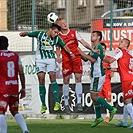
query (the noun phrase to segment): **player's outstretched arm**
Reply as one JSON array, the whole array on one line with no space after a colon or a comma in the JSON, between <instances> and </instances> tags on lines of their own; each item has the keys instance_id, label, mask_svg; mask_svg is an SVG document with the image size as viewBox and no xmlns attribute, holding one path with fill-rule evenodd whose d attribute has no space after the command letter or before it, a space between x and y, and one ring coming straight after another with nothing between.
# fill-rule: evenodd
<instances>
[{"instance_id":1,"label":"player's outstretched arm","mask_svg":"<svg viewBox=\"0 0 133 133\"><path fill-rule=\"evenodd\" d=\"M84 39L80 39L82 40L78 40L83 46L92 51L95 53L96 53L100 54L100 50L96 50L91 47Z\"/></svg>"},{"instance_id":2,"label":"player's outstretched arm","mask_svg":"<svg viewBox=\"0 0 133 133\"><path fill-rule=\"evenodd\" d=\"M88 60L93 63L95 63L96 60L90 56L85 54L79 47L78 49L81 55L81 57L84 61L88 61Z\"/></svg>"}]
</instances>

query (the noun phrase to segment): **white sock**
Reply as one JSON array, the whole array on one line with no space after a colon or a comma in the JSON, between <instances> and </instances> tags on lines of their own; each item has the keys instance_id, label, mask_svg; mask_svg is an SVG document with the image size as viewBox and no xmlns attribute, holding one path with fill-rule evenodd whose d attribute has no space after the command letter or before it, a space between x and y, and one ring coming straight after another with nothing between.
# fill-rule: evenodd
<instances>
[{"instance_id":1,"label":"white sock","mask_svg":"<svg viewBox=\"0 0 133 133\"><path fill-rule=\"evenodd\" d=\"M127 110L130 115L132 122L132 127L133 125L133 108L132 103L128 103L130 104L127 104Z\"/></svg>"},{"instance_id":2,"label":"white sock","mask_svg":"<svg viewBox=\"0 0 133 133\"><path fill-rule=\"evenodd\" d=\"M106 113L106 117L110 117L110 114L108 109L106 109L107 115ZM110 105L112 105L111 102L106 102Z\"/></svg>"},{"instance_id":3,"label":"white sock","mask_svg":"<svg viewBox=\"0 0 133 133\"><path fill-rule=\"evenodd\" d=\"M28 131L26 123L22 115L18 113L14 116L14 117L16 121L21 128L23 132L26 131Z\"/></svg>"},{"instance_id":4,"label":"white sock","mask_svg":"<svg viewBox=\"0 0 133 133\"><path fill-rule=\"evenodd\" d=\"M68 99L69 97L69 84L63 84L63 90L64 100L65 104L64 102L65 106L69 105Z\"/></svg>"},{"instance_id":5,"label":"white sock","mask_svg":"<svg viewBox=\"0 0 133 133\"><path fill-rule=\"evenodd\" d=\"M128 113L127 106L128 105L124 104L123 113L123 117L122 122L127 122L128 118Z\"/></svg>"},{"instance_id":6,"label":"white sock","mask_svg":"<svg viewBox=\"0 0 133 133\"><path fill-rule=\"evenodd\" d=\"M5 115L1 114L0 115L0 133L7 133L7 123L6 122Z\"/></svg>"},{"instance_id":7,"label":"white sock","mask_svg":"<svg viewBox=\"0 0 133 133\"><path fill-rule=\"evenodd\" d=\"M75 91L76 91L77 100L77 104L80 103L81 103L82 95L82 84L80 83L76 83Z\"/></svg>"}]
</instances>

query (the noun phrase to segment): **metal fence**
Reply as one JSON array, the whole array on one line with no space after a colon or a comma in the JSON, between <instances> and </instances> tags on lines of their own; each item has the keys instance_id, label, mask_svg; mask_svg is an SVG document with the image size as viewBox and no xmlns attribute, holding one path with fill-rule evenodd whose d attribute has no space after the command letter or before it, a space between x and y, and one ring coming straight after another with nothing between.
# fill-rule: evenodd
<instances>
[{"instance_id":1,"label":"metal fence","mask_svg":"<svg viewBox=\"0 0 133 133\"><path fill-rule=\"evenodd\" d=\"M125 29L127 33L124 33L120 31L121 36L116 40L120 41L121 37L126 37L133 41L132 37L133 35L132 31L130 29L133 28L133 0L1 0L0 3L0 16L2 16L2 18L0 18L0 35L3 34L7 35L10 39L12 43L12 50L18 51L35 51L33 50L37 47L33 44L37 42L29 41L28 38L21 40L18 34L21 31L46 30L50 25L47 21L46 17L49 12L55 12L60 16L64 17L69 25L69 27L75 29L80 32L84 32L89 33L93 30L102 30L104 37L103 41L105 41L110 49L111 51L113 47L112 44L114 41L114 35L113 30L118 30L123 28L129 28L129 29ZM109 28L107 32L108 33L104 32ZM114 45L118 45L118 41L117 43ZM122 25L125 23L126 26ZM105 36L109 36L107 37L105 39ZM108 42L107 40L108 37ZM19 46L19 50L18 49Z\"/></svg>"}]
</instances>

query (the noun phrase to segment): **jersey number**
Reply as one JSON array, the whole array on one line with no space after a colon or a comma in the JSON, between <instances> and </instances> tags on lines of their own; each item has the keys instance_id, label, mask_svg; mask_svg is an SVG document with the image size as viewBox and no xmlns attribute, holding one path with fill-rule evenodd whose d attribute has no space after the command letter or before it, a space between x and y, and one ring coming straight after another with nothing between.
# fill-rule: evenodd
<instances>
[{"instance_id":1,"label":"jersey number","mask_svg":"<svg viewBox=\"0 0 133 133\"><path fill-rule=\"evenodd\" d=\"M7 64L8 72L8 77L14 77L15 75L15 66L13 61L9 61Z\"/></svg>"}]
</instances>

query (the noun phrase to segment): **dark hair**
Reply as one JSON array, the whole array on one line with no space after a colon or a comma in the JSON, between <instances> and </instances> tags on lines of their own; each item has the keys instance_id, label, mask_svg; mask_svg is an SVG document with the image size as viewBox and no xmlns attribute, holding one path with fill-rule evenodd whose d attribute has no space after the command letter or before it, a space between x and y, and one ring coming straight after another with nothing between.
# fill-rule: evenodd
<instances>
[{"instance_id":1,"label":"dark hair","mask_svg":"<svg viewBox=\"0 0 133 133\"><path fill-rule=\"evenodd\" d=\"M8 38L4 36L0 36L0 50L8 49L7 48L9 44L8 43Z\"/></svg>"},{"instance_id":2,"label":"dark hair","mask_svg":"<svg viewBox=\"0 0 133 133\"><path fill-rule=\"evenodd\" d=\"M50 28L53 29L51 30L58 29L60 31L61 31L61 27L58 25L54 23L53 23Z\"/></svg>"},{"instance_id":3,"label":"dark hair","mask_svg":"<svg viewBox=\"0 0 133 133\"><path fill-rule=\"evenodd\" d=\"M106 44L102 42L100 43L103 47L104 45L104 47L106 51Z\"/></svg>"},{"instance_id":4,"label":"dark hair","mask_svg":"<svg viewBox=\"0 0 133 133\"><path fill-rule=\"evenodd\" d=\"M100 31L94 31L91 33L97 33L98 36L100 36L99 42L100 41L102 40L102 32Z\"/></svg>"}]
</instances>

